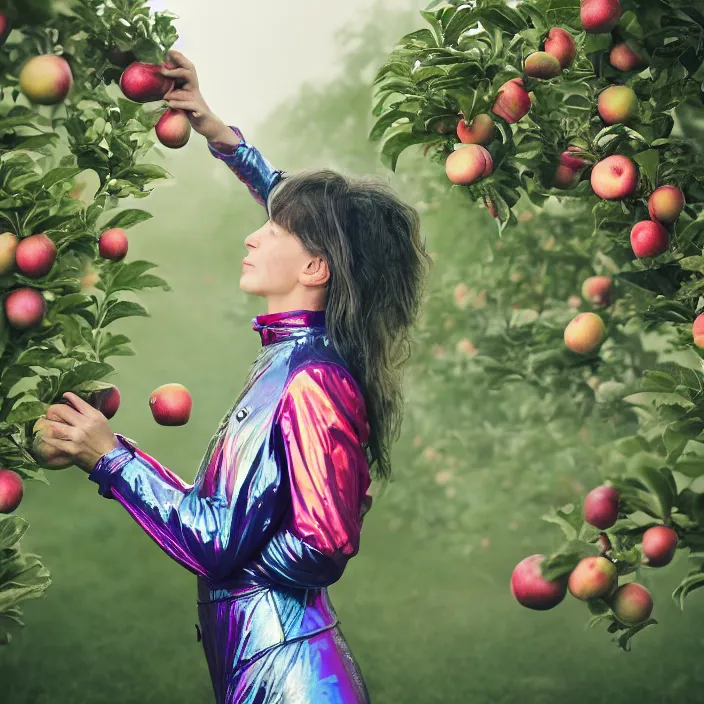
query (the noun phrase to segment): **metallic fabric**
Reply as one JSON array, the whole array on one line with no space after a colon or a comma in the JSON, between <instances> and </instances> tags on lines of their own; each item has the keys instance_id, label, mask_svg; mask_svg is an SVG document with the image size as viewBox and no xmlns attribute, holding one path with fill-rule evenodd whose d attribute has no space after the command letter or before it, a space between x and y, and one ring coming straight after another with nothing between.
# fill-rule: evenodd
<instances>
[{"instance_id":1,"label":"metallic fabric","mask_svg":"<svg viewBox=\"0 0 704 704\"><path fill-rule=\"evenodd\" d=\"M363 516L371 505L369 469L364 447L370 435L361 390L325 333L325 311L297 310L256 316L251 322L263 343L240 396L222 420L203 457L192 487L122 434L116 433L121 445L102 457L89 475L103 497L116 500L167 554L197 576L198 640L202 640L217 704L356 704L369 702L368 691L328 596L327 586L339 580L349 559L358 553Z\"/></svg>"},{"instance_id":2,"label":"metallic fabric","mask_svg":"<svg viewBox=\"0 0 704 704\"><path fill-rule=\"evenodd\" d=\"M275 169L256 148L246 142L242 133L237 127L229 126L241 141L235 148L224 145L219 149L208 142L208 148L213 156L224 161L227 165L248 188L255 200L262 205L266 205L266 201L271 190L281 177L288 172Z\"/></svg>"}]
</instances>

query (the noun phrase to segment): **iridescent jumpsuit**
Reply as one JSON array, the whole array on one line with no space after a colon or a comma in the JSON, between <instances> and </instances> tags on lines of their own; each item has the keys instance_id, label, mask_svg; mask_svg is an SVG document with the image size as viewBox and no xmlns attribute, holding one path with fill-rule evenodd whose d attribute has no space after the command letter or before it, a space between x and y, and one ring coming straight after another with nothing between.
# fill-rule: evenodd
<instances>
[{"instance_id":1,"label":"iridescent jumpsuit","mask_svg":"<svg viewBox=\"0 0 704 704\"><path fill-rule=\"evenodd\" d=\"M164 552L197 576L198 640L202 640L217 704L355 704L369 701L369 695L357 663L344 638L326 587L340 579L348 560L358 553L362 519L371 506L369 469L363 446L370 434L361 390L326 336L325 311L297 310L255 316L251 321L263 344L239 398L222 420L204 455L192 487L123 435L115 433L121 445L102 457L88 476L102 496L118 501ZM263 205L281 174L233 127L242 142L228 154L209 147L248 187L256 200Z\"/></svg>"}]
</instances>

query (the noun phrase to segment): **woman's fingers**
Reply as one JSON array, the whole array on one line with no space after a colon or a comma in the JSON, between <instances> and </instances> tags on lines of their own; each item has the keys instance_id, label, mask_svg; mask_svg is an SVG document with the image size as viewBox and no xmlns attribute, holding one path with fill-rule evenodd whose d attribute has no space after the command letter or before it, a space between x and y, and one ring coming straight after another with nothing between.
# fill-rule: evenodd
<instances>
[{"instance_id":1,"label":"woman's fingers","mask_svg":"<svg viewBox=\"0 0 704 704\"><path fill-rule=\"evenodd\" d=\"M162 66L161 69L161 74L168 77L173 78L181 78L185 80L192 80L194 76L191 70L182 67L172 69Z\"/></svg>"},{"instance_id":2,"label":"woman's fingers","mask_svg":"<svg viewBox=\"0 0 704 704\"><path fill-rule=\"evenodd\" d=\"M194 65L180 52L171 48L167 55L170 60L175 63L179 66L190 70L195 71Z\"/></svg>"},{"instance_id":3,"label":"woman's fingers","mask_svg":"<svg viewBox=\"0 0 704 704\"><path fill-rule=\"evenodd\" d=\"M181 89L173 89L164 95L164 99L168 101L173 99L174 100L181 100L190 101L194 100L192 91Z\"/></svg>"},{"instance_id":4,"label":"woman's fingers","mask_svg":"<svg viewBox=\"0 0 704 704\"><path fill-rule=\"evenodd\" d=\"M186 110L192 112L194 117L200 117L200 107L196 101L182 100L169 100L168 103L169 107L176 109L181 109Z\"/></svg>"}]
</instances>

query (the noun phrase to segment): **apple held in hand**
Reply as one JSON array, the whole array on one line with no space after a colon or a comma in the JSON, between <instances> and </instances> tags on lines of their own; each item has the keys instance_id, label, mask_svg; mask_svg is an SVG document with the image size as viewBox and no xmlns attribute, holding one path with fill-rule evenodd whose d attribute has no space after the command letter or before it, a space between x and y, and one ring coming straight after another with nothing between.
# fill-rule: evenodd
<instances>
[{"instance_id":1,"label":"apple held in hand","mask_svg":"<svg viewBox=\"0 0 704 704\"><path fill-rule=\"evenodd\" d=\"M33 430L33 437L31 451L30 452L40 466L46 469L63 469L72 466L74 462L73 458L67 454L42 442L42 437L45 432L51 434L50 425L46 418L42 416L35 423Z\"/></svg>"},{"instance_id":2,"label":"apple held in hand","mask_svg":"<svg viewBox=\"0 0 704 704\"><path fill-rule=\"evenodd\" d=\"M127 98L135 102L144 103L160 100L173 88L176 81L161 74L161 66L142 62L135 61L127 67L121 76L119 84L122 91ZM169 68L177 68L170 64L165 64Z\"/></svg>"},{"instance_id":3,"label":"apple held in hand","mask_svg":"<svg viewBox=\"0 0 704 704\"><path fill-rule=\"evenodd\" d=\"M192 408L192 398L186 387L178 383L169 383L156 388L150 396L149 403L150 409L155 420L158 424L166 426L179 426L184 425L188 422Z\"/></svg>"}]
</instances>

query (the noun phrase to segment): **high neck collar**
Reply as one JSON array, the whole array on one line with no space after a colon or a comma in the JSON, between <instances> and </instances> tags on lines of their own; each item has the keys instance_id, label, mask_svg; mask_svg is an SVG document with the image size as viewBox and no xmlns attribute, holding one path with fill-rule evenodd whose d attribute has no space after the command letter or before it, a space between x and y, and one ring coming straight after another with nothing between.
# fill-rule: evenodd
<instances>
[{"instance_id":1,"label":"high neck collar","mask_svg":"<svg viewBox=\"0 0 704 704\"><path fill-rule=\"evenodd\" d=\"M259 332L262 344L264 346L286 339L295 332L303 329L320 328L324 330L325 326L325 310L312 310L301 309L297 310L274 313L261 314L252 319L252 325L254 330Z\"/></svg>"}]
</instances>

